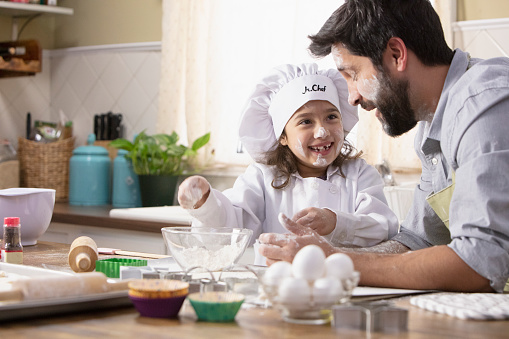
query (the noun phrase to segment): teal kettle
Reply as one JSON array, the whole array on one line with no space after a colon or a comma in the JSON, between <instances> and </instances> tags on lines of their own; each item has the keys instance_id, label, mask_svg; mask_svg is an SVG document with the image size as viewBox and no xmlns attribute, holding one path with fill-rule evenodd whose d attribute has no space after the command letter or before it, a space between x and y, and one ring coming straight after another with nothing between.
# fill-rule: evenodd
<instances>
[{"instance_id":1,"label":"teal kettle","mask_svg":"<svg viewBox=\"0 0 509 339\"><path fill-rule=\"evenodd\" d=\"M69 175L69 205L75 205L93 206L102 205L108 205L111 201L111 161L107 150L103 147L93 145L95 141L95 134L89 134L87 141L87 146L82 146L78 147L73 151L73 155L70 160Z\"/></svg>"}]
</instances>

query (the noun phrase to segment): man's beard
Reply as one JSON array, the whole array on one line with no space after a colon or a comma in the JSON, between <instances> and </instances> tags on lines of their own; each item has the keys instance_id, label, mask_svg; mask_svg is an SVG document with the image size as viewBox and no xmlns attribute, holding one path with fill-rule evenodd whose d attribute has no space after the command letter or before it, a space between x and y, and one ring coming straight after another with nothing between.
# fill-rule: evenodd
<instances>
[{"instance_id":1,"label":"man's beard","mask_svg":"<svg viewBox=\"0 0 509 339\"><path fill-rule=\"evenodd\" d=\"M386 134L393 137L399 136L411 130L417 123L414 110L411 108L408 93L408 81L400 81L390 79L385 71L379 71L379 79L380 89L374 102L361 102L362 107L371 107L376 106L381 116L379 119Z\"/></svg>"}]
</instances>

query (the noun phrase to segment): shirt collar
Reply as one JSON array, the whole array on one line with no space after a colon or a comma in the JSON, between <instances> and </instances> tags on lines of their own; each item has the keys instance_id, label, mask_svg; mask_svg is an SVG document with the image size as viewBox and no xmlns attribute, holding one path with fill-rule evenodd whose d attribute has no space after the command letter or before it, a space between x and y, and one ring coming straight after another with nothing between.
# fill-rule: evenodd
<instances>
[{"instance_id":1,"label":"shirt collar","mask_svg":"<svg viewBox=\"0 0 509 339\"><path fill-rule=\"evenodd\" d=\"M421 149L424 154L434 151L438 145L437 144L440 140L442 126L442 122L448 100L450 90L466 71L468 67L470 58L469 54L458 49L456 49L444 83L443 89L435 112L430 127L428 136Z\"/></svg>"},{"instance_id":2,"label":"shirt collar","mask_svg":"<svg viewBox=\"0 0 509 339\"><path fill-rule=\"evenodd\" d=\"M327 180L334 174L337 172L339 172L339 167L331 165L329 165L327 169ZM295 172L290 175L293 176L299 179L303 179L299 173L297 172Z\"/></svg>"}]
</instances>

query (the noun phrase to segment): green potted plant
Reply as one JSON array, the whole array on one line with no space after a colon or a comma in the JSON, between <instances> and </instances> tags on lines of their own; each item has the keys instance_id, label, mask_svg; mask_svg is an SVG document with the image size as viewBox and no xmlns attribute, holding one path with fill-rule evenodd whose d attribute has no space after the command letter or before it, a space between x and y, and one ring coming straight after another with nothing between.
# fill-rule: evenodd
<instances>
[{"instance_id":1,"label":"green potted plant","mask_svg":"<svg viewBox=\"0 0 509 339\"><path fill-rule=\"evenodd\" d=\"M197 151L209 142L210 138L210 132L196 139L190 147L178 144L179 138L178 134L174 131L171 135L163 134L148 135L143 131L135 137L134 142L121 138L112 141L109 145L118 149L122 149L127 151L126 157L131 161L134 171L138 176L140 184L140 189L142 204L144 206L157 206L172 205L179 176L193 173L195 169L192 163L192 159L197 155Z\"/></svg>"}]
</instances>

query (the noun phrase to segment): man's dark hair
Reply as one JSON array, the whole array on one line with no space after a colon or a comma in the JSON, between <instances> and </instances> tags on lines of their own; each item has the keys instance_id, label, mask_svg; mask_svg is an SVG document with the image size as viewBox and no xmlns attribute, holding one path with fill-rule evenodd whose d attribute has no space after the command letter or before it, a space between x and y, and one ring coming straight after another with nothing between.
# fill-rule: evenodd
<instances>
[{"instance_id":1,"label":"man's dark hair","mask_svg":"<svg viewBox=\"0 0 509 339\"><path fill-rule=\"evenodd\" d=\"M351 54L368 57L379 70L382 66L382 55L386 48L389 38L398 37L402 39L408 49L413 51L423 64L431 66L450 64L454 52L447 46L439 17L428 0L347 0L344 4L335 11L325 23L317 34L309 36L312 42L309 47L310 52L316 57L324 57L331 53L332 45L338 43L344 44Z\"/></svg>"}]
</instances>

